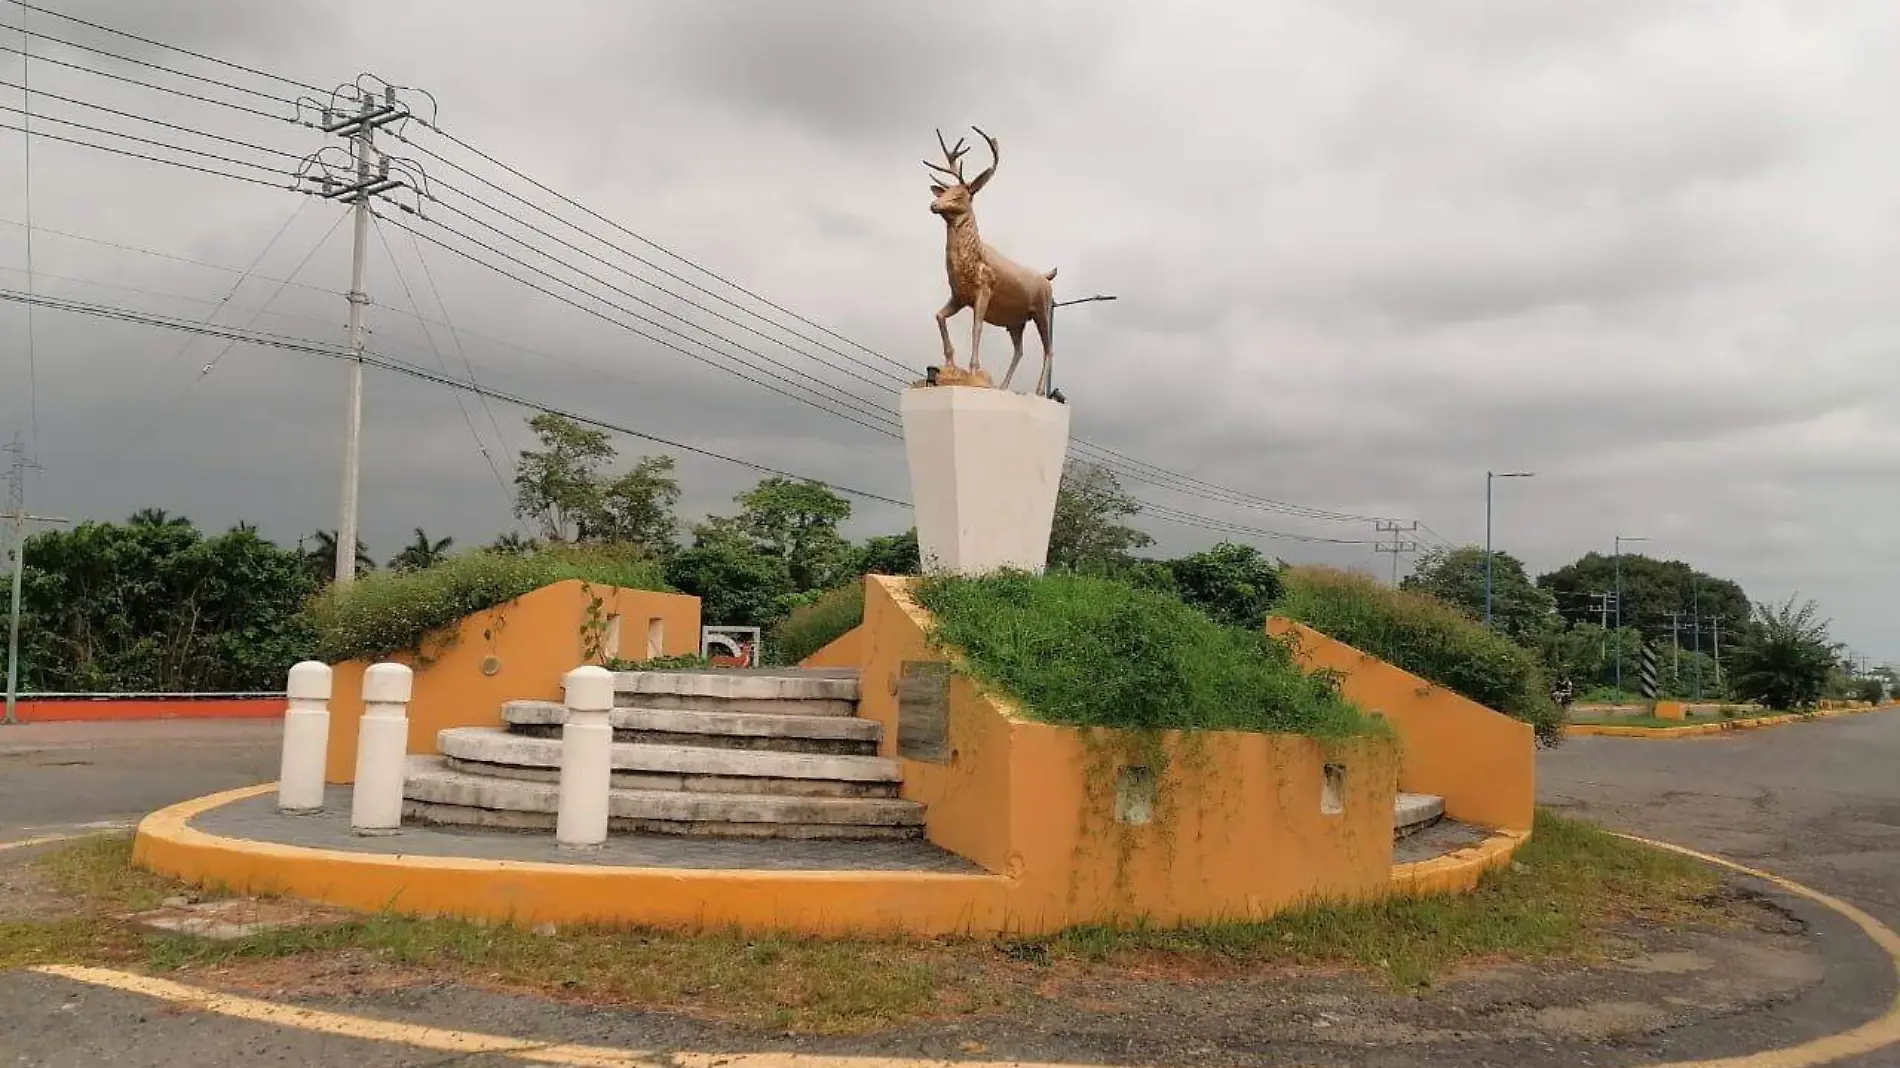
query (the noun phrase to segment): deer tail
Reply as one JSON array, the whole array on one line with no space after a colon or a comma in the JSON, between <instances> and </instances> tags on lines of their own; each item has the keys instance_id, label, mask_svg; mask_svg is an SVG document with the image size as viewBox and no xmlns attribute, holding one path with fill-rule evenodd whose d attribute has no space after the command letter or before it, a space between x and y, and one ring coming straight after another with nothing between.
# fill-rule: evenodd
<instances>
[{"instance_id":1,"label":"deer tail","mask_svg":"<svg viewBox=\"0 0 1900 1068\"><path fill-rule=\"evenodd\" d=\"M1053 268L1044 275L1045 279L1053 281L1056 277L1058 272L1058 268Z\"/></svg>"}]
</instances>

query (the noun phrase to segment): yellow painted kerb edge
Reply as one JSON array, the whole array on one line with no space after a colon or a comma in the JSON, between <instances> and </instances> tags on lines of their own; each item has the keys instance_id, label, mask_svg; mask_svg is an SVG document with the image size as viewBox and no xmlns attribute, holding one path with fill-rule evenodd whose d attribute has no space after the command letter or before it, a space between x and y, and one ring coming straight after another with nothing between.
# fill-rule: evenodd
<instances>
[{"instance_id":1,"label":"yellow painted kerb edge","mask_svg":"<svg viewBox=\"0 0 1900 1068\"><path fill-rule=\"evenodd\" d=\"M134 862L154 871L203 885L223 885L240 892L276 893L368 912L395 907L404 913L532 923L625 922L688 928L739 926L828 934L899 930L928 935L996 930L1004 920L1009 879L998 875L900 871L826 871L657 868L347 852L226 837L191 828L190 821L207 810L274 791L273 783L195 798L155 812L140 822L134 846Z\"/></svg>"},{"instance_id":2,"label":"yellow painted kerb edge","mask_svg":"<svg viewBox=\"0 0 1900 1068\"><path fill-rule=\"evenodd\" d=\"M50 965L29 969L37 973L160 999L201 1011L284 1027L456 1053L494 1053L532 1062L591 1068L711 1068L714 1064L747 1068L922 1068L959 1062L891 1057L812 1056L782 1052L744 1054L684 1052L661 1055L640 1051L551 1043L365 1018L242 997L128 973L89 967ZM1858 1027L1793 1046L1725 1058L1670 1062L1652 1068L1808 1068L1874 1052L1900 1041L1900 1001L1900 997L1884 1014ZM1623 834L1628 839L1745 874L1811 900L1851 920L1890 957L1900 983L1900 935L1851 904L1776 875L1669 843ZM979 1062L990 1068L1006 1068L1005 1062Z\"/></svg>"},{"instance_id":3,"label":"yellow painted kerb edge","mask_svg":"<svg viewBox=\"0 0 1900 1068\"><path fill-rule=\"evenodd\" d=\"M1611 724L1567 724L1563 730L1566 736L1632 737L1653 739L1698 737L1744 730L1769 728L1807 720L1831 718L1897 709L1900 705L1885 705L1872 708L1852 709L1826 709L1807 714L1789 714L1688 725L1681 727L1641 727Z\"/></svg>"},{"instance_id":4,"label":"yellow painted kerb edge","mask_svg":"<svg viewBox=\"0 0 1900 1068\"><path fill-rule=\"evenodd\" d=\"M1426 860L1392 865L1391 880L1395 894L1414 896L1463 893L1474 889L1485 873L1503 867L1531 839L1530 831L1497 831L1477 844Z\"/></svg>"}]
</instances>

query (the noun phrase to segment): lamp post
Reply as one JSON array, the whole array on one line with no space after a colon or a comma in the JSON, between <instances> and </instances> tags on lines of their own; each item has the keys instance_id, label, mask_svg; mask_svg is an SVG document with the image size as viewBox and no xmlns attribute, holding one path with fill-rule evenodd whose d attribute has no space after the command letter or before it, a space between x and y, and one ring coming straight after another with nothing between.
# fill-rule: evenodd
<instances>
[{"instance_id":1,"label":"lamp post","mask_svg":"<svg viewBox=\"0 0 1900 1068\"><path fill-rule=\"evenodd\" d=\"M1534 472L1520 471L1499 473L1487 470L1486 495L1486 532L1484 570L1484 624L1488 629L1493 623L1492 535L1492 516L1493 482L1499 478L1523 478L1534 477Z\"/></svg>"},{"instance_id":2,"label":"lamp post","mask_svg":"<svg viewBox=\"0 0 1900 1068\"><path fill-rule=\"evenodd\" d=\"M1617 690L1621 691L1622 679L1621 640L1623 594L1620 562L1621 558L1621 545L1626 542L1642 542L1650 540L1649 537L1616 535L1614 539L1614 554L1615 594L1614 685Z\"/></svg>"}]
</instances>

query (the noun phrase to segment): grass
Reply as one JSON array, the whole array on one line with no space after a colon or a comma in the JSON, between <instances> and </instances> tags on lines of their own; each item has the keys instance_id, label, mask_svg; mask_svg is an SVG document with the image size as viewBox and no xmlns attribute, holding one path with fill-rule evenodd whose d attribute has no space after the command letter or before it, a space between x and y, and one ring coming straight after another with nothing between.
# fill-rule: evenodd
<instances>
[{"instance_id":1,"label":"grass","mask_svg":"<svg viewBox=\"0 0 1900 1068\"><path fill-rule=\"evenodd\" d=\"M824 593L811 603L796 608L768 634L767 643L775 663L795 665L859 625L864 616L864 581L860 578Z\"/></svg>"},{"instance_id":2,"label":"grass","mask_svg":"<svg viewBox=\"0 0 1900 1068\"><path fill-rule=\"evenodd\" d=\"M1286 648L1257 630L1224 626L1170 595L1103 578L1073 574L1035 575L1006 572L980 577L934 576L918 582L915 596L934 616L933 640L960 651L971 673L1017 701L1027 715L1045 722L1074 726L1134 729L1221 729L1291 732L1320 737L1341 737L1377 731L1380 725L1340 696L1328 677L1303 673Z\"/></svg>"},{"instance_id":3,"label":"grass","mask_svg":"<svg viewBox=\"0 0 1900 1068\"><path fill-rule=\"evenodd\" d=\"M1216 923L1185 928L1085 927L1042 938L909 940L837 939L577 927L546 936L521 927L376 915L332 925L283 929L232 942L142 933L111 917L120 910L148 906L179 887L130 867L127 839L115 838L61 848L35 862L48 883L76 895L77 915L45 922L0 924L0 970L42 963L87 963L184 974L215 970L220 982L290 989L335 973L352 982L446 982L721 1019L756 1029L813 1033L865 1032L931 1016L1002 1012L1043 995L1054 977L1140 979L1185 974L1194 982L1255 977L1298 966L1349 966L1405 990L1428 986L1461 965L1504 959L1534 961L1590 960L1614 946L1624 925L1721 924L1725 916L1718 875L1691 861L1613 837L1587 824L1540 813L1533 838L1512 869L1492 874L1472 894L1302 909L1259 923Z\"/></svg>"},{"instance_id":4,"label":"grass","mask_svg":"<svg viewBox=\"0 0 1900 1068\"><path fill-rule=\"evenodd\" d=\"M1636 727L1674 729L1711 723L1729 722L1795 714L1788 711L1740 706L1725 706L1722 710L1711 712L1688 711L1684 720L1661 719L1653 715L1571 715L1567 721L1574 724L1629 726Z\"/></svg>"},{"instance_id":5,"label":"grass","mask_svg":"<svg viewBox=\"0 0 1900 1068\"><path fill-rule=\"evenodd\" d=\"M606 548L565 547L517 555L476 550L420 571L376 573L362 577L344 589L331 588L314 599L305 611L317 633L317 658L329 662L377 658L399 651L420 651L426 636L471 614L492 608L548 585L573 578L600 585L652 590L668 590L659 564L639 553Z\"/></svg>"},{"instance_id":6,"label":"grass","mask_svg":"<svg viewBox=\"0 0 1900 1068\"><path fill-rule=\"evenodd\" d=\"M1456 608L1424 595L1383 586L1370 577L1319 567L1298 567L1285 573L1285 593L1275 611L1499 712L1532 724L1540 740L1553 745L1561 739L1563 712L1550 697L1546 680L1534 654L1468 618Z\"/></svg>"}]
</instances>

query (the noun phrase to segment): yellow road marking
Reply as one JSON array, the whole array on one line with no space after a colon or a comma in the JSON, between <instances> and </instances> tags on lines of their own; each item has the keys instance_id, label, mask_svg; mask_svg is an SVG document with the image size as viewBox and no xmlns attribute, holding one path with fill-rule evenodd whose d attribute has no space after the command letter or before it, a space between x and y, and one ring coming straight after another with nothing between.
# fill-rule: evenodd
<instances>
[{"instance_id":1,"label":"yellow road marking","mask_svg":"<svg viewBox=\"0 0 1900 1068\"><path fill-rule=\"evenodd\" d=\"M988 1068L1082 1068L1086 1066L994 1061L967 1062L882 1056L829 1056L776 1052L744 1053L681 1052L669 1054L530 1040L366 1018L275 1003L188 986L166 980L100 968L48 965L29 969L37 973L160 999L203 1012L290 1028L453 1053L494 1053L532 1062L584 1068L946 1068L963 1063ZM1669 1062L1651 1068L1812 1068L1900 1043L1900 998L1883 1015L1856 1028L1788 1047L1724 1058ZM1748 875L1815 902L1851 920L1891 958L1900 983L1900 935L1852 904L1779 876L1706 853L1633 835L1618 836Z\"/></svg>"},{"instance_id":2,"label":"yellow road marking","mask_svg":"<svg viewBox=\"0 0 1900 1068\"><path fill-rule=\"evenodd\" d=\"M587 1068L655 1068L659 1064L643 1052L568 1044L560 1044L351 1016L339 1013L280 1004L188 986L166 980L98 968L52 965L30 969L39 973L163 1000L204 1012L283 1027L459 1054L496 1053L536 1062Z\"/></svg>"},{"instance_id":3,"label":"yellow road marking","mask_svg":"<svg viewBox=\"0 0 1900 1068\"><path fill-rule=\"evenodd\" d=\"M1863 1055L1900 1042L1900 993L1882 1016L1853 1029L1789 1047L1724 1058L1671 1062L1654 1068L1808 1068L1855 1056ZM1896 982L1900 984L1900 934L1852 904L1782 877L1717 856L1665 842L1620 833L1623 838L1758 878L1786 891L1811 900L1851 920L1888 955L1894 965Z\"/></svg>"}]
</instances>

